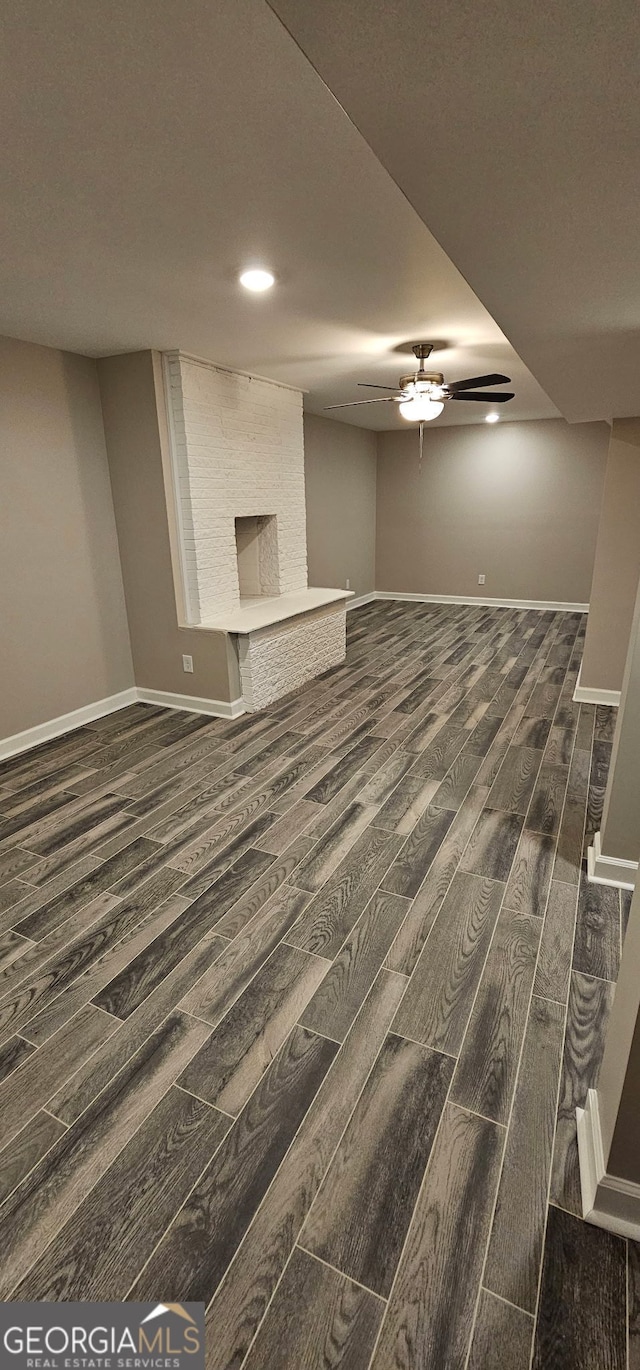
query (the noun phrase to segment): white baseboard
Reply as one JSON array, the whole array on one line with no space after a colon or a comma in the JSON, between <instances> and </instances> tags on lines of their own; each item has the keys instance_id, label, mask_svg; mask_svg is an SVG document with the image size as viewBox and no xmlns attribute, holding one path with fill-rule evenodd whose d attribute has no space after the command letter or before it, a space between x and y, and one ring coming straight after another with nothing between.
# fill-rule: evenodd
<instances>
[{"instance_id":1,"label":"white baseboard","mask_svg":"<svg viewBox=\"0 0 640 1370\"><path fill-rule=\"evenodd\" d=\"M139 696L134 686L123 691L23 731L0 741L0 759L5 759L30 749L40 744L84 725L136 702Z\"/></svg>"},{"instance_id":2,"label":"white baseboard","mask_svg":"<svg viewBox=\"0 0 640 1370\"><path fill-rule=\"evenodd\" d=\"M620 704L621 692L612 690L581 686L581 673L582 665L580 667L573 695L573 701L604 705L617 708Z\"/></svg>"},{"instance_id":3,"label":"white baseboard","mask_svg":"<svg viewBox=\"0 0 640 1370\"><path fill-rule=\"evenodd\" d=\"M495 598L483 597L470 597L454 595L410 593L375 591L375 598L379 600L396 600L446 604L456 604L483 607L496 607L588 613L589 607L588 603L579 603Z\"/></svg>"},{"instance_id":4,"label":"white baseboard","mask_svg":"<svg viewBox=\"0 0 640 1370\"><path fill-rule=\"evenodd\" d=\"M205 714L226 719L235 719L246 712L242 699L228 702L152 690L130 688L4 739L0 740L0 761L21 753L137 702L146 702L180 710Z\"/></svg>"},{"instance_id":5,"label":"white baseboard","mask_svg":"<svg viewBox=\"0 0 640 1370\"><path fill-rule=\"evenodd\" d=\"M375 591L354 598L346 603L347 612L354 609L375 601L378 597Z\"/></svg>"},{"instance_id":6,"label":"white baseboard","mask_svg":"<svg viewBox=\"0 0 640 1370\"><path fill-rule=\"evenodd\" d=\"M238 699L231 702L221 701L175 693L142 688L138 688L136 694L139 701L185 711L205 714L226 719L234 719L242 715L247 711L242 699Z\"/></svg>"},{"instance_id":7,"label":"white baseboard","mask_svg":"<svg viewBox=\"0 0 640 1370\"><path fill-rule=\"evenodd\" d=\"M577 1109L577 1128L580 1175L583 1215L586 1221L622 1236L636 1241L640 1239L640 1185L606 1173L600 1123L597 1091L590 1089L584 1109Z\"/></svg>"},{"instance_id":8,"label":"white baseboard","mask_svg":"<svg viewBox=\"0 0 640 1370\"><path fill-rule=\"evenodd\" d=\"M594 834L593 845L588 848L587 859L587 874L590 882L632 890L634 889L638 868L638 861L606 856L601 851L601 835L599 831Z\"/></svg>"}]
</instances>

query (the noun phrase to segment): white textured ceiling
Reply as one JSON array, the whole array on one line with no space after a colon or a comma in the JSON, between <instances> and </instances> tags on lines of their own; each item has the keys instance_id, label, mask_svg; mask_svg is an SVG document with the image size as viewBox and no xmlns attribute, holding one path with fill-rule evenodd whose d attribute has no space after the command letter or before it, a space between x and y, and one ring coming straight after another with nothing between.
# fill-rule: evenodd
<instances>
[{"instance_id":1,"label":"white textured ceiling","mask_svg":"<svg viewBox=\"0 0 640 1370\"><path fill-rule=\"evenodd\" d=\"M414 362L395 348L408 341L431 337L447 344L433 359L449 380L496 369L512 376L517 398L503 411L511 419L555 416L555 408L264 0L108 0L4 0L1 17L0 146L0 333L96 355L146 348L176 348L305 388L310 410L360 396L358 379L394 383ZM273 265L279 284L268 296L250 297L237 286L238 269L255 260ZM341 412L342 420L379 428L403 424L393 406L380 404ZM451 404L437 423L480 421L486 411L482 406ZM423 134L429 125L428 108L417 111Z\"/></svg>"},{"instance_id":2,"label":"white textured ceiling","mask_svg":"<svg viewBox=\"0 0 640 1370\"><path fill-rule=\"evenodd\" d=\"M382 162L565 416L572 421L640 414L640 233L637 226L640 180L640 7L635 0L415 0L269 0Z\"/></svg>"}]
</instances>

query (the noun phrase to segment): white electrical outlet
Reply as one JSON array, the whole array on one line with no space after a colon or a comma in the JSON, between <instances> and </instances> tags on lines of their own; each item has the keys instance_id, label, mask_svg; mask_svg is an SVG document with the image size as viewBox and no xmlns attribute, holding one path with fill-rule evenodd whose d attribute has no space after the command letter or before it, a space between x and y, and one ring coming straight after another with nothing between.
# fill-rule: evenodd
<instances>
[{"instance_id":1,"label":"white electrical outlet","mask_svg":"<svg viewBox=\"0 0 640 1370\"><path fill-rule=\"evenodd\" d=\"M486 577L485 574L480 574L478 577L478 584L480 585L484 585L486 581Z\"/></svg>"},{"instance_id":2,"label":"white electrical outlet","mask_svg":"<svg viewBox=\"0 0 640 1370\"><path fill-rule=\"evenodd\" d=\"M182 655L183 668L184 672L189 673L193 673L193 657L190 655Z\"/></svg>"},{"instance_id":3,"label":"white electrical outlet","mask_svg":"<svg viewBox=\"0 0 640 1370\"><path fill-rule=\"evenodd\" d=\"M346 580L346 587L344 587L348 590L350 590L350 580L348 577Z\"/></svg>"}]
</instances>

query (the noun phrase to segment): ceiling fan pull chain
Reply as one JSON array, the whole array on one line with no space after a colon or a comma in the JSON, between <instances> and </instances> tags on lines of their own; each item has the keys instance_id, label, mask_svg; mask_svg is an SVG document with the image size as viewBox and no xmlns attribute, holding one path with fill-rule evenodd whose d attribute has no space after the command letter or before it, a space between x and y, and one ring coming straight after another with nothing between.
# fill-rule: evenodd
<instances>
[{"instance_id":1,"label":"ceiling fan pull chain","mask_svg":"<svg viewBox=\"0 0 640 1370\"><path fill-rule=\"evenodd\" d=\"M423 444L424 422L420 420L419 427L419 477L421 476L422 470Z\"/></svg>"}]
</instances>

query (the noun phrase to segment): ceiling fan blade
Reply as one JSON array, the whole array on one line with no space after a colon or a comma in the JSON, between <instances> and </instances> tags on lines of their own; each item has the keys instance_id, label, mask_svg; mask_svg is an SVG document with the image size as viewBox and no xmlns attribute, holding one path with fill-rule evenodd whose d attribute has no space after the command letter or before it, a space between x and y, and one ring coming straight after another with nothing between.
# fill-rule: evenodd
<instances>
[{"instance_id":1,"label":"ceiling fan blade","mask_svg":"<svg viewBox=\"0 0 640 1370\"><path fill-rule=\"evenodd\" d=\"M471 389L480 386L510 383L510 378L502 374L497 373L489 374L465 379L455 382L447 383L446 388L452 392Z\"/></svg>"},{"instance_id":2,"label":"ceiling fan blade","mask_svg":"<svg viewBox=\"0 0 640 1370\"><path fill-rule=\"evenodd\" d=\"M353 407L358 405L387 402L394 402L394 397L388 396L369 400L350 402L324 407L326 409L340 409L344 407Z\"/></svg>"},{"instance_id":3,"label":"ceiling fan blade","mask_svg":"<svg viewBox=\"0 0 640 1370\"><path fill-rule=\"evenodd\" d=\"M397 387L390 385L386 385L386 386L368 383L358 383L358 386L362 388L372 388L388 390L396 390L397 392Z\"/></svg>"},{"instance_id":4,"label":"ceiling fan blade","mask_svg":"<svg viewBox=\"0 0 640 1370\"><path fill-rule=\"evenodd\" d=\"M450 400L465 401L493 402L502 403L507 402L514 398L514 392L502 392L479 391L475 392L470 392L454 393L449 396Z\"/></svg>"}]
</instances>

